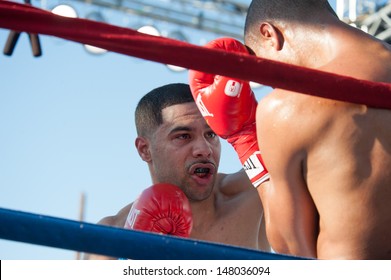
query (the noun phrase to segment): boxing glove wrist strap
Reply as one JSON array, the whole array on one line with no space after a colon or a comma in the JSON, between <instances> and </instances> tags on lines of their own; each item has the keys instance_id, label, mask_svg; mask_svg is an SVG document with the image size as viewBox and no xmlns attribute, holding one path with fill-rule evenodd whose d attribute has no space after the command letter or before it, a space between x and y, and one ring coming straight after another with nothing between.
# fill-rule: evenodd
<instances>
[{"instance_id":1,"label":"boxing glove wrist strap","mask_svg":"<svg viewBox=\"0 0 391 280\"><path fill-rule=\"evenodd\" d=\"M227 139L227 140L234 148L238 155L244 169L247 175L255 188L261 184L269 179L269 174L263 162L260 151L258 150L258 146L255 137L254 132L246 134L245 136L243 132L239 134L241 135L236 135Z\"/></svg>"}]
</instances>

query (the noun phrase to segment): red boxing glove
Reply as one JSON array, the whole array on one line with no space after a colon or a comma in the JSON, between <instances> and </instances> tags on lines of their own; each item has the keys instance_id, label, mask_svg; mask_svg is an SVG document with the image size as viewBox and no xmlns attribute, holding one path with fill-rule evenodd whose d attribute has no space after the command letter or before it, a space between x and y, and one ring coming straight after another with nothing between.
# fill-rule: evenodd
<instances>
[{"instance_id":1,"label":"red boxing glove","mask_svg":"<svg viewBox=\"0 0 391 280\"><path fill-rule=\"evenodd\" d=\"M209 125L216 134L225 139L234 147L245 170L252 183L256 187L263 182L269 179L269 175L261 157L256 136L256 128L255 119L257 102L248 82L236 78L232 78L190 70L189 73L190 86L192 93L197 105L203 116ZM222 38L210 42L205 46L209 48L225 50L229 52L248 53L247 49L243 44L236 40L231 38Z\"/></svg>"},{"instance_id":2,"label":"red boxing glove","mask_svg":"<svg viewBox=\"0 0 391 280\"><path fill-rule=\"evenodd\" d=\"M192 229L192 215L189 201L186 196L180 188L172 184L160 183L152 186L142 192L138 199L134 202L126 220L124 228L160 233L184 237L189 237Z\"/></svg>"}]
</instances>

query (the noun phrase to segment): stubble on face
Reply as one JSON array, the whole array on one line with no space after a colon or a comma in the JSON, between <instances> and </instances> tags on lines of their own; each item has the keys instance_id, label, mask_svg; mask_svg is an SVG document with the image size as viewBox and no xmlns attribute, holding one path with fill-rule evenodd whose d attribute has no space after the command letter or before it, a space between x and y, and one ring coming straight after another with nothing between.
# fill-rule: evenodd
<instances>
[{"instance_id":1,"label":"stubble on face","mask_svg":"<svg viewBox=\"0 0 391 280\"><path fill-rule=\"evenodd\" d=\"M180 187L190 201L196 201L194 202L202 201L208 199L213 191L216 180L217 171L216 171L211 175L211 178L207 184L200 184L196 182L193 178L194 174L191 170L192 170L194 165L207 164L212 164L208 161L202 160L193 160L193 161L185 163L182 165L179 164L171 165L166 160L164 166L160 166L155 164L155 169L159 172L155 172L157 182L163 182L173 184ZM214 170L217 170L217 166L216 168Z\"/></svg>"},{"instance_id":2,"label":"stubble on face","mask_svg":"<svg viewBox=\"0 0 391 280\"><path fill-rule=\"evenodd\" d=\"M194 137L199 137L208 131L213 133L201 115L195 103L186 103L165 108L162 113L164 122L154 134L151 140L151 149L153 161L151 164L156 181L170 183L179 186L184 192L190 201L202 201L210 197L214 187L220 155L220 143L217 137L214 141L217 143L213 145L213 157L194 157L192 154L192 143L180 142L183 140L174 140L177 132L172 134L169 132L179 130L178 135L184 134L185 135L189 134L191 139ZM204 174L195 174L195 168L209 170Z\"/></svg>"}]
</instances>

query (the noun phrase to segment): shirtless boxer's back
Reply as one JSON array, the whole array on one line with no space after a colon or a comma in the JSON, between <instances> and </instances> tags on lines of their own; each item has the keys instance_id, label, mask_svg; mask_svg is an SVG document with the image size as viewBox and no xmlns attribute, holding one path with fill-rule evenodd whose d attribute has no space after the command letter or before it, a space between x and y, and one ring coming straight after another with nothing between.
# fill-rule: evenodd
<instances>
[{"instance_id":1,"label":"shirtless boxer's back","mask_svg":"<svg viewBox=\"0 0 391 280\"><path fill-rule=\"evenodd\" d=\"M310 256L325 259L391 259L391 111L327 99L276 89L259 103L257 114L257 132L260 148L271 176L270 185L259 189L265 209L268 236L273 248L280 252ZM254 32L249 31L246 43L258 56L366 80L391 83L391 47L369 35L338 20L321 1L317 2L311 16L307 16L303 22L280 18L276 21L259 19L255 24L262 31L257 35L263 38L256 43ZM295 11L297 15L312 8L304 6ZM299 1L308 5L312 5L314 1ZM336 84L336 91L342 91ZM252 2L271 2L256 0ZM275 42L269 45L263 42Z\"/></svg>"}]
</instances>

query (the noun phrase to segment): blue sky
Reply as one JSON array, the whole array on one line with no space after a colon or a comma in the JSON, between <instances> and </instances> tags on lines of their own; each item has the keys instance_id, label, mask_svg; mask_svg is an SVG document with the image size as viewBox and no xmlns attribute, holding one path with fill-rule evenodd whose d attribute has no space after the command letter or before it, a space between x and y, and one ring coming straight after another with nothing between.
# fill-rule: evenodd
<instances>
[{"instance_id":1,"label":"blue sky","mask_svg":"<svg viewBox=\"0 0 391 280\"><path fill-rule=\"evenodd\" d=\"M133 113L138 100L149 90L167 83L176 82L187 82L187 71L180 73L170 71L165 65L113 53L107 53L103 55L91 55L79 44L47 36L40 36L43 54L40 58L33 58L27 35L23 32L11 57L0 54L0 207L70 219L78 219L81 193L86 194L85 221L94 223L103 217L114 214L122 207L135 199L140 192L151 184L147 166L139 157L134 146L135 132ZM0 259L74 259L76 252L3 240L0 240ZM220 168L221 172L235 172L241 167L236 155L231 146L222 141L222 156ZM4 47L9 30L0 29L0 49ZM262 98L270 89L265 87L254 91L258 99ZM198 44L202 38L194 32L191 37L194 44ZM208 41L219 36L210 34L204 39Z\"/></svg>"}]
</instances>

